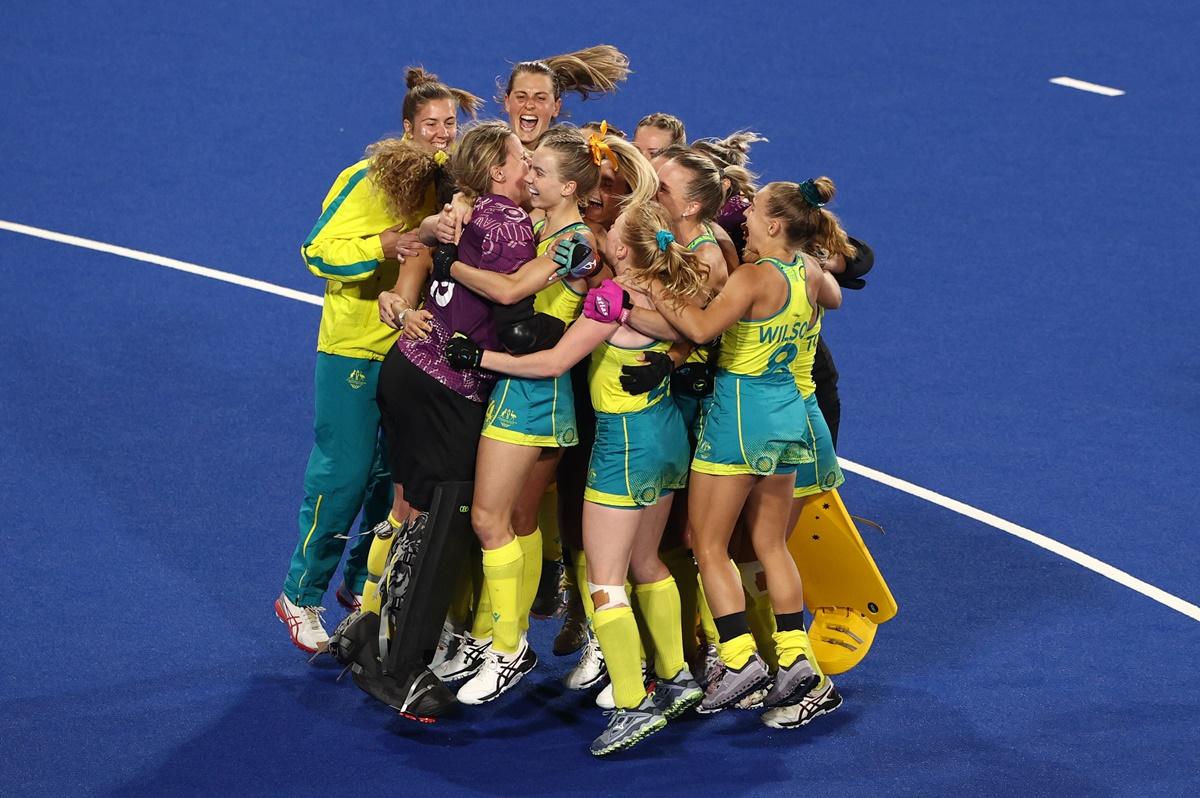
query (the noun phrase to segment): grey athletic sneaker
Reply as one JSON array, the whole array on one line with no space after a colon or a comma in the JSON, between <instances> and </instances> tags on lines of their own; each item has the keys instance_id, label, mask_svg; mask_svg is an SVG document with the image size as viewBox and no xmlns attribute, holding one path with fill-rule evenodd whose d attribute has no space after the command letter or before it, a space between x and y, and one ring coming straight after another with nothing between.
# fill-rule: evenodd
<instances>
[{"instance_id":1,"label":"grey athletic sneaker","mask_svg":"<svg viewBox=\"0 0 1200 798\"><path fill-rule=\"evenodd\" d=\"M820 715L827 714L837 709L842 703L842 698L829 678L825 677L818 686L807 694L796 704L789 706L782 706L767 710L760 718L767 727L782 729L789 729L801 727Z\"/></svg>"},{"instance_id":2,"label":"grey athletic sneaker","mask_svg":"<svg viewBox=\"0 0 1200 798\"><path fill-rule=\"evenodd\" d=\"M792 705L798 702L819 684L822 675L804 655L800 654L792 664L786 668L781 666L776 674L774 683L763 702L763 706L767 708Z\"/></svg>"},{"instance_id":3,"label":"grey athletic sneaker","mask_svg":"<svg viewBox=\"0 0 1200 798\"><path fill-rule=\"evenodd\" d=\"M697 711L705 715L718 712L732 705L744 696L765 686L770 679L769 673L763 661L756 652L740 669L734 669L726 665L717 678L709 684L704 698Z\"/></svg>"},{"instance_id":4,"label":"grey athletic sneaker","mask_svg":"<svg viewBox=\"0 0 1200 798\"><path fill-rule=\"evenodd\" d=\"M703 699L704 693L693 677L686 664L672 679L658 679L652 696L654 703L668 720L677 718Z\"/></svg>"},{"instance_id":5,"label":"grey athletic sneaker","mask_svg":"<svg viewBox=\"0 0 1200 798\"><path fill-rule=\"evenodd\" d=\"M610 716L606 729L591 743L590 752L596 756L602 756L621 750L629 748L667 725L667 720L655 704L652 696L647 695L637 707L632 709L617 708L606 713Z\"/></svg>"}]
</instances>

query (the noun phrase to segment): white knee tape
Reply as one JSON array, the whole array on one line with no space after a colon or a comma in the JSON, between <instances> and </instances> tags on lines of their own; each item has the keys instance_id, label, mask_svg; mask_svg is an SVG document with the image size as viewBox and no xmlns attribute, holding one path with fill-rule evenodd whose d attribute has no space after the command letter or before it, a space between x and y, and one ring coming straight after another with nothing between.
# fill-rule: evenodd
<instances>
[{"instance_id":1,"label":"white knee tape","mask_svg":"<svg viewBox=\"0 0 1200 798\"><path fill-rule=\"evenodd\" d=\"M588 590L593 599L596 611L631 605L624 585L598 585L588 581Z\"/></svg>"}]
</instances>

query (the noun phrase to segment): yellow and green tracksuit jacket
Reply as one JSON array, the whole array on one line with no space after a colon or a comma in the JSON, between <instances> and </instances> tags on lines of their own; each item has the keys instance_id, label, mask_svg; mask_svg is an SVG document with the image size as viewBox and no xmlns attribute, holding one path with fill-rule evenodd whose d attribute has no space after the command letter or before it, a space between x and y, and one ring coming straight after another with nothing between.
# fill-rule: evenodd
<instances>
[{"instance_id":1,"label":"yellow and green tracksuit jacket","mask_svg":"<svg viewBox=\"0 0 1200 798\"><path fill-rule=\"evenodd\" d=\"M368 175L369 160L364 159L342 171L323 202L323 212L302 245L302 256L310 272L327 280L317 346L318 351L348 357L381 360L394 343L398 333L379 321L377 303L379 294L394 287L400 264L384 257L379 235L383 230L401 225L404 230L415 229L434 209L434 194L431 186L422 205L410 218L397 218L389 210L385 199Z\"/></svg>"}]
</instances>

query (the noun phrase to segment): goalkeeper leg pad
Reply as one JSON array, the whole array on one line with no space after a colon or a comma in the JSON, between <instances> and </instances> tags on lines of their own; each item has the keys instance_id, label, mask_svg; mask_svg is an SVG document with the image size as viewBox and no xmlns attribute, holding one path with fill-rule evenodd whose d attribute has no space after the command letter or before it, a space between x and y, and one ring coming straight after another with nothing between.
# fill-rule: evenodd
<instances>
[{"instance_id":1,"label":"goalkeeper leg pad","mask_svg":"<svg viewBox=\"0 0 1200 798\"><path fill-rule=\"evenodd\" d=\"M406 525L399 531L389 559L388 569L381 584L380 650L385 672L401 673L415 666L424 666L433 655L460 575L467 567L471 548L477 543L470 521L473 482L440 483L435 489L430 511Z\"/></svg>"},{"instance_id":2,"label":"goalkeeper leg pad","mask_svg":"<svg viewBox=\"0 0 1200 798\"><path fill-rule=\"evenodd\" d=\"M787 544L802 577L805 603L815 617L809 632L815 654L824 672L832 674L842 673L858 664L866 654L874 638L877 625L891 619L897 613L898 605L835 489L827 492L805 498L799 520Z\"/></svg>"}]
</instances>

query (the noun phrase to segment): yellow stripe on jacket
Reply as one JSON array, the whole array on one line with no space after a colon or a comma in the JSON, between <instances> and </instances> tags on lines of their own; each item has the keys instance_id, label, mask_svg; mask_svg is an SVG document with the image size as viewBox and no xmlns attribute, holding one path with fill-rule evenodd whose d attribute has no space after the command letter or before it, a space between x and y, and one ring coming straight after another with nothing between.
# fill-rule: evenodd
<instances>
[{"instance_id":1,"label":"yellow stripe on jacket","mask_svg":"<svg viewBox=\"0 0 1200 798\"><path fill-rule=\"evenodd\" d=\"M378 320L377 301L379 294L394 287L399 269L398 262L384 258L379 234L388 228L413 229L435 209L433 187L429 188L422 206L408 218L397 218L389 211L385 198L369 177L369 161L364 159L342 171L326 196L322 213L302 246L302 256L309 270L327 281L317 349L322 352L351 357L381 360L394 343L397 333Z\"/></svg>"}]
</instances>

